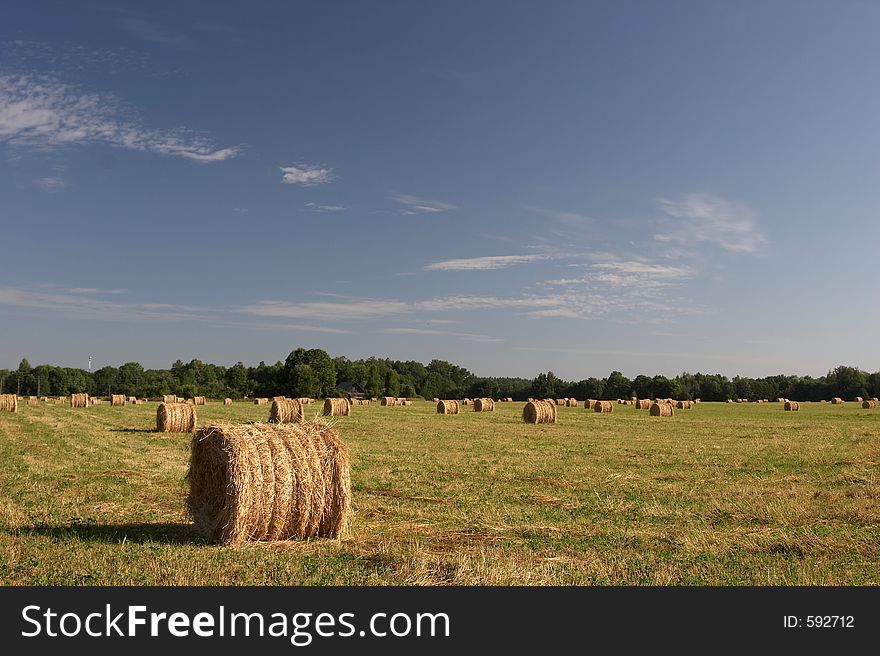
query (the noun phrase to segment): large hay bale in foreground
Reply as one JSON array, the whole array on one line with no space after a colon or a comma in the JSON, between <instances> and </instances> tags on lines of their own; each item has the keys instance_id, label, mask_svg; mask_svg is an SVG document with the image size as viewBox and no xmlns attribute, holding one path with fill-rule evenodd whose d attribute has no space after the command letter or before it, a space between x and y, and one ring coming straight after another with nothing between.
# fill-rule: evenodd
<instances>
[{"instance_id":1,"label":"large hay bale in foreground","mask_svg":"<svg viewBox=\"0 0 880 656\"><path fill-rule=\"evenodd\" d=\"M304 421L304 413L303 406L299 399L289 399L283 398L279 400L273 400L270 411L269 422L274 424L289 423L295 423Z\"/></svg>"},{"instance_id":2,"label":"large hay bale in foreground","mask_svg":"<svg viewBox=\"0 0 880 656\"><path fill-rule=\"evenodd\" d=\"M877 402L873 400L866 400L862 402L862 408L865 409L873 409L877 407Z\"/></svg>"},{"instance_id":3,"label":"large hay bale in foreground","mask_svg":"<svg viewBox=\"0 0 880 656\"><path fill-rule=\"evenodd\" d=\"M784 401L784 411L799 411L799 403L795 401Z\"/></svg>"},{"instance_id":4,"label":"large hay bale in foreground","mask_svg":"<svg viewBox=\"0 0 880 656\"><path fill-rule=\"evenodd\" d=\"M90 405L89 400L89 395L85 393L81 393L79 394L72 394L70 401L72 408L85 408Z\"/></svg>"},{"instance_id":5,"label":"large hay bale in foreground","mask_svg":"<svg viewBox=\"0 0 880 656\"><path fill-rule=\"evenodd\" d=\"M477 398L473 400L474 412L493 412L495 409L495 404L493 399L485 398Z\"/></svg>"},{"instance_id":6,"label":"large hay bale in foreground","mask_svg":"<svg viewBox=\"0 0 880 656\"><path fill-rule=\"evenodd\" d=\"M555 403L551 401L541 400L534 400L527 403L524 408L522 417L524 422L533 424L556 423L557 417L557 411Z\"/></svg>"},{"instance_id":7,"label":"large hay bale in foreground","mask_svg":"<svg viewBox=\"0 0 880 656\"><path fill-rule=\"evenodd\" d=\"M111 406L124 406L126 403L126 399L125 395L119 394L113 394L110 399L111 403Z\"/></svg>"},{"instance_id":8,"label":"large hay bale in foreground","mask_svg":"<svg viewBox=\"0 0 880 656\"><path fill-rule=\"evenodd\" d=\"M175 433L192 432L195 430L197 422L197 416L194 404L180 403L161 403L158 407L157 411L156 428L157 432L171 432Z\"/></svg>"},{"instance_id":9,"label":"large hay bale in foreground","mask_svg":"<svg viewBox=\"0 0 880 656\"><path fill-rule=\"evenodd\" d=\"M18 409L18 400L16 394L0 394L0 411L11 412L15 413Z\"/></svg>"},{"instance_id":10,"label":"large hay bale in foreground","mask_svg":"<svg viewBox=\"0 0 880 656\"><path fill-rule=\"evenodd\" d=\"M609 413L613 412L614 406L612 402L606 400L604 401L597 401L594 406L594 412L601 413Z\"/></svg>"},{"instance_id":11,"label":"large hay bale in foreground","mask_svg":"<svg viewBox=\"0 0 880 656\"><path fill-rule=\"evenodd\" d=\"M397 405L395 397L390 397L386 396L382 397L380 405L390 407Z\"/></svg>"},{"instance_id":12,"label":"large hay bale in foreground","mask_svg":"<svg viewBox=\"0 0 880 656\"><path fill-rule=\"evenodd\" d=\"M209 540L225 544L235 544L247 541L270 541L325 537L336 538L346 532L351 510L350 462L347 449L335 431L324 422L316 421L307 423L235 425L221 424L202 427L193 437L188 477L190 488L187 504L189 512L199 533Z\"/></svg>"},{"instance_id":13,"label":"large hay bale in foreground","mask_svg":"<svg viewBox=\"0 0 880 656\"><path fill-rule=\"evenodd\" d=\"M323 416L350 416L350 405L347 398L327 398L324 403L323 412Z\"/></svg>"},{"instance_id":14,"label":"large hay bale in foreground","mask_svg":"<svg viewBox=\"0 0 880 656\"><path fill-rule=\"evenodd\" d=\"M455 400L441 400L437 402L437 414L449 414L458 415L460 412L459 403Z\"/></svg>"},{"instance_id":15,"label":"large hay bale in foreground","mask_svg":"<svg viewBox=\"0 0 880 656\"><path fill-rule=\"evenodd\" d=\"M674 408L672 404L666 403L660 403L654 402L649 409L650 416L667 417L674 416Z\"/></svg>"},{"instance_id":16,"label":"large hay bale in foreground","mask_svg":"<svg viewBox=\"0 0 880 656\"><path fill-rule=\"evenodd\" d=\"M636 409L649 410L652 402L648 399L642 399L636 401Z\"/></svg>"}]
</instances>

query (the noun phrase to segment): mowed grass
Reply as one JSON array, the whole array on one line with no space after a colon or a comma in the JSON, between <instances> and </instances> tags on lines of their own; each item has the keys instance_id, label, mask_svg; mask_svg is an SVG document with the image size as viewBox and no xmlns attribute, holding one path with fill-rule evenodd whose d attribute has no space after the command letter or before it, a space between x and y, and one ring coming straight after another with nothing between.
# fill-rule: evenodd
<instances>
[{"instance_id":1,"label":"mowed grass","mask_svg":"<svg viewBox=\"0 0 880 656\"><path fill-rule=\"evenodd\" d=\"M601 415L578 408L559 408L559 424L538 426L521 423L522 403L497 403L495 413L475 413L469 406L458 416L437 416L434 403L416 402L412 407L353 407L352 416L334 421L353 454L354 515L349 538L249 545L235 548L205 544L193 534L184 509L190 436L153 433L157 404L79 409L55 405L21 406L18 414L0 413L0 579L4 584L199 585L215 584L454 585L464 584L779 585L880 584L880 410L863 410L855 405L803 404L800 412L784 412L780 404L703 404L669 418L651 418L647 412L615 404L613 414ZM214 421L265 422L270 408L242 403L227 407L215 402L198 409L200 425ZM310 416L321 406L307 406Z\"/></svg>"}]
</instances>

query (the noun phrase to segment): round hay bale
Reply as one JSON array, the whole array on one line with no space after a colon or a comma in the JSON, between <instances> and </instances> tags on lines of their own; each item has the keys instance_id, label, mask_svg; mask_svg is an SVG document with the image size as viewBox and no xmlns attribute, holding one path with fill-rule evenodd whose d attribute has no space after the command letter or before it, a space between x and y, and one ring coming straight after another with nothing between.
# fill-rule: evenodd
<instances>
[{"instance_id":1,"label":"round hay bale","mask_svg":"<svg viewBox=\"0 0 880 656\"><path fill-rule=\"evenodd\" d=\"M201 428L193 437L188 477L190 488L187 505L196 528L206 539L223 544L235 544L250 541L305 539L315 537L337 538L346 531L351 510L350 462L347 449L335 431L322 421L293 424L213 425Z\"/></svg>"},{"instance_id":2,"label":"round hay bale","mask_svg":"<svg viewBox=\"0 0 880 656\"><path fill-rule=\"evenodd\" d=\"M134 396L131 396L127 397L127 403L134 404L136 404L137 400L138 399Z\"/></svg>"},{"instance_id":3,"label":"round hay bale","mask_svg":"<svg viewBox=\"0 0 880 656\"><path fill-rule=\"evenodd\" d=\"M873 409L877 407L877 402L873 400L869 399L862 402L862 408L865 409Z\"/></svg>"},{"instance_id":4,"label":"round hay bale","mask_svg":"<svg viewBox=\"0 0 880 656\"><path fill-rule=\"evenodd\" d=\"M407 399L402 401L402 405L407 406L411 406L413 405L413 401Z\"/></svg>"},{"instance_id":5,"label":"round hay bale","mask_svg":"<svg viewBox=\"0 0 880 656\"><path fill-rule=\"evenodd\" d=\"M18 400L16 394L0 394L0 411L17 413L18 408Z\"/></svg>"},{"instance_id":6,"label":"round hay bale","mask_svg":"<svg viewBox=\"0 0 880 656\"><path fill-rule=\"evenodd\" d=\"M195 396L193 400L194 401L194 405L198 406L202 406L206 405L206 397L202 396Z\"/></svg>"},{"instance_id":7,"label":"round hay bale","mask_svg":"<svg viewBox=\"0 0 880 656\"><path fill-rule=\"evenodd\" d=\"M163 403L173 403L177 402L177 398L176 395L170 394L172 395L163 395Z\"/></svg>"},{"instance_id":8,"label":"round hay bale","mask_svg":"<svg viewBox=\"0 0 880 656\"><path fill-rule=\"evenodd\" d=\"M834 397L833 399L832 397L831 403L836 405L839 404L843 404L844 402L842 398L838 397Z\"/></svg>"},{"instance_id":9,"label":"round hay bale","mask_svg":"<svg viewBox=\"0 0 880 656\"><path fill-rule=\"evenodd\" d=\"M487 398L476 398L473 402L474 412L493 412L495 408L494 400Z\"/></svg>"},{"instance_id":10,"label":"round hay bale","mask_svg":"<svg viewBox=\"0 0 880 656\"><path fill-rule=\"evenodd\" d=\"M89 406L89 395L84 393L79 394L72 394L70 401L72 408L85 408Z\"/></svg>"},{"instance_id":11,"label":"round hay bale","mask_svg":"<svg viewBox=\"0 0 880 656\"><path fill-rule=\"evenodd\" d=\"M794 401L784 401L784 411L799 411L799 403Z\"/></svg>"},{"instance_id":12,"label":"round hay bale","mask_svg":"<svg viewBox=\"0 0 880 656\"><path fill-rule=\"evenodd\" d=\"M572 407L576 408L579 406L579 402L575 399L574 398L570 398L566 400L566 407Z\"/></svg>"},{"instance_id":13,"label":"round hay bale","mask_svg":"<svg viewBox=\"0 0 880 656\"><path fill-rule=\"evenodd\" d=\"M522 417L524 422L533 424L556 423L557 417L557 412L556 405L552 401L540 400L535 400L527 403L524 408Z\"/></svg>"},{"instance_id":14,"label":"round hay bale","mask_svg":"<svg viewBox=\"0 0 880 656\"><path fill-rule=\"evenodd\" d=\"M584 408L587 410L593 410L595 409L595 405L597 401L594 399L586 399L584 403Z\"/></svg>"},{"instance_id":15,"label":"round hay bale","mask_svg":"<svg viewBox=\"0 0 880 656\"><path fill-rule=\"evenodd\" d=\"M609 413L613 412L614 406L612 402L606 400L604 401L597 401L594 406L594 412L601 413Z\"/></svg>"},{"instance_id":16,"label":"round hay bale","mask_svg":"<svg viewBox=\"0 0 880 656\"><path fill-rule=\"evenodd\" d=\"M693 404L694 403L688 400L684 400L682 401L678 401L675 405L676 408L681 409L692 409Z\"/></svg>"},{"instance_id":17,"label":"round hay bale","mask_svg":"<svg viewBox=\"0 0 880 656\"><path fill-rule=\"evenodd\" d=\"M449 414L458 415L460 412L459 403L455 400L440 400L437 404L437 414Z\"/></svg>"},{"instance_id":18,"label":"round hay bale","mask_svg":"<svg viewBox=\"0 0 880 656\"><path fill-rule=\"evenodd\" d=\"M112 406L124 406L126 403L126 399L125 395L119 394L112 394L110 401Z\"/></svg>"},{"instance_id":19,"label":"round hay bale","mask_svg":"<svg viewBox=\"0 0 880 656\"><path fill-rule=\"evenodd\" d=\"M396 405L396 398L386 396L381 399L380 405L383 406L391 407Z\"/></svg>"},{"instance_id":20,"label":"round hay bale","mask_svg":"<svg viewBox=\"0 0 880 656\"><path fill-rule=\"evenodd\" d=\"M862 403L864 399L860 396L856 396L854 399L855 402Z\"/></svg>"},{"instance_id":21,"label":"round hay bale","mask_svg":"<svg viewBox=\"0 0 880 656\"><path fill-rule=\"evenodd\" d=\"M232 405L233 403L232 399L227 397L228 398L224 398L224 405L227 406Z\"/></svg>"},{"instance_id":22,"label":"round hay bale","mask_svg":"<svg viewBox=\"0 0 880 656\"><path fill-rule=\"evenodd\" d=\"M38 398L35 396L29 396L28 398L27 405L38 405Z\"/></svg>"},{"instance_id":23,"label":"round hay bale","mask_svg":"<svg viewBox=\"0 0 880 656\"><path fill-rule=\"evenodd\" d=\"M648 399L641 399L636 402L636 409L646 410L650 409L652 402Z\"/></svg>"},{"instance_id":24,"label":"round hay bale","mask_svg":"<svg viewBox=\"0 0 880 656\"><path fill-rule=\"evenodd\" d=\"M464 398L462 401L462 405L465 406L469 405L471 404L471 400L468 398Z\"/></svg>"},{"instance_id":25,"label":"round hay bale","mask_svg":"<svg viewBox=\"0 0 880 656\"><path fill-rule=\"evenodd\" d=\"M254 405L267 405L268 403L268 398L266 397L262 397L258 398L254 398Z\"/></svg>"},{"instance_id":26,"label":"round hay bale","mask_svg":"<svg viewBox=\"0 0 880 656\"><path fill-rule=\"evenodd\" d=\"M650 416L667 417L674 416L674 408L672 404L666 403L658 403L654 402L649 409Z\"/></svg>"},{"instance_id":27,"label":"round hay bale","mask_svg":"<svg viewBox=\"0 0 880 656\"><path fill-rule=\"evenodd\" d=\"M298 399L282 399L273 401L270 411L269 422L275 424L300 422L304 421L304 413L302 405Z\"/></svg>"},{"instance_id":28,"label":"round hay bale","mask_svg":"<svg viewBox=\"0 0 880 656\"><path fill-rule=\"evenodd\" d=\"M324 403L323 412L323 416L350 416L350 405L347 399L343 398L327 398Z\"/></svg>"},{"instance_id":29,"label":"round hay bale","mask_svg":"<svg viewBox=\"0 0 880 656\"><path fill-rule=\"evenodd\" d=\"M172 432L177 433L188 432L192 432L196 429L197 417L195 406L191 404L181 403L162 403L157 407L156 430L159 432Z\"/></svg>"}]
</instances>

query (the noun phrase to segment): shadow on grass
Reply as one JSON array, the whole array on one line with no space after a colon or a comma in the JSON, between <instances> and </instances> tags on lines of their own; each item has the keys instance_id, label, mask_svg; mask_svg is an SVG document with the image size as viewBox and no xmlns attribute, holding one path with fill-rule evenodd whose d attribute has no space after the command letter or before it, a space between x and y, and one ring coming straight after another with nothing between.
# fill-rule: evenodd
<instances>
[{"instance_id":1,"label":"shadow on grass","mask_svg":"<svg viewBox=\"0 0 880 656\"><path fill-rule=\"evenodd\" d=\"M48 537L59 540L78 539L84 542L121 543L128 542L139 544L156 543L172 545L207 544L195 531L191 524L179 523L134 523L112 524L73 523L68 525L48 525L42 524L31 527L23 527L18 531L19 535L25 534Z\"/></svg>"}]
</instances>

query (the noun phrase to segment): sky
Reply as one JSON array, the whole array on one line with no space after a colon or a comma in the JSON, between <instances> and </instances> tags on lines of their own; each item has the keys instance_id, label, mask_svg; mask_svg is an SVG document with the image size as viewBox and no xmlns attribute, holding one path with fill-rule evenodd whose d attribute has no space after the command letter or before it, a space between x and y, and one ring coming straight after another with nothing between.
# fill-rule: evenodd
<instances>
[{"instance_id":1,"label":"sky","mask_svg":"<svg viewBox=\"0 0 880 656\"><path fill-rule=\"evenodd\" d=\"M481 375L532 377L548 369L567 380L623 374L821 375L840 363L880 371L880 224L880 86L878 82L880 4L874 2L748 1L588 2L428 1L178 2L118 3L5 1L0 40L0 367L15 368L20 360L86 368L137 361L149 368L168 368L177 358L222 364L276 362L298 347L326 349L333 356L450 361Z\"/></svg>"}]
</instances>

